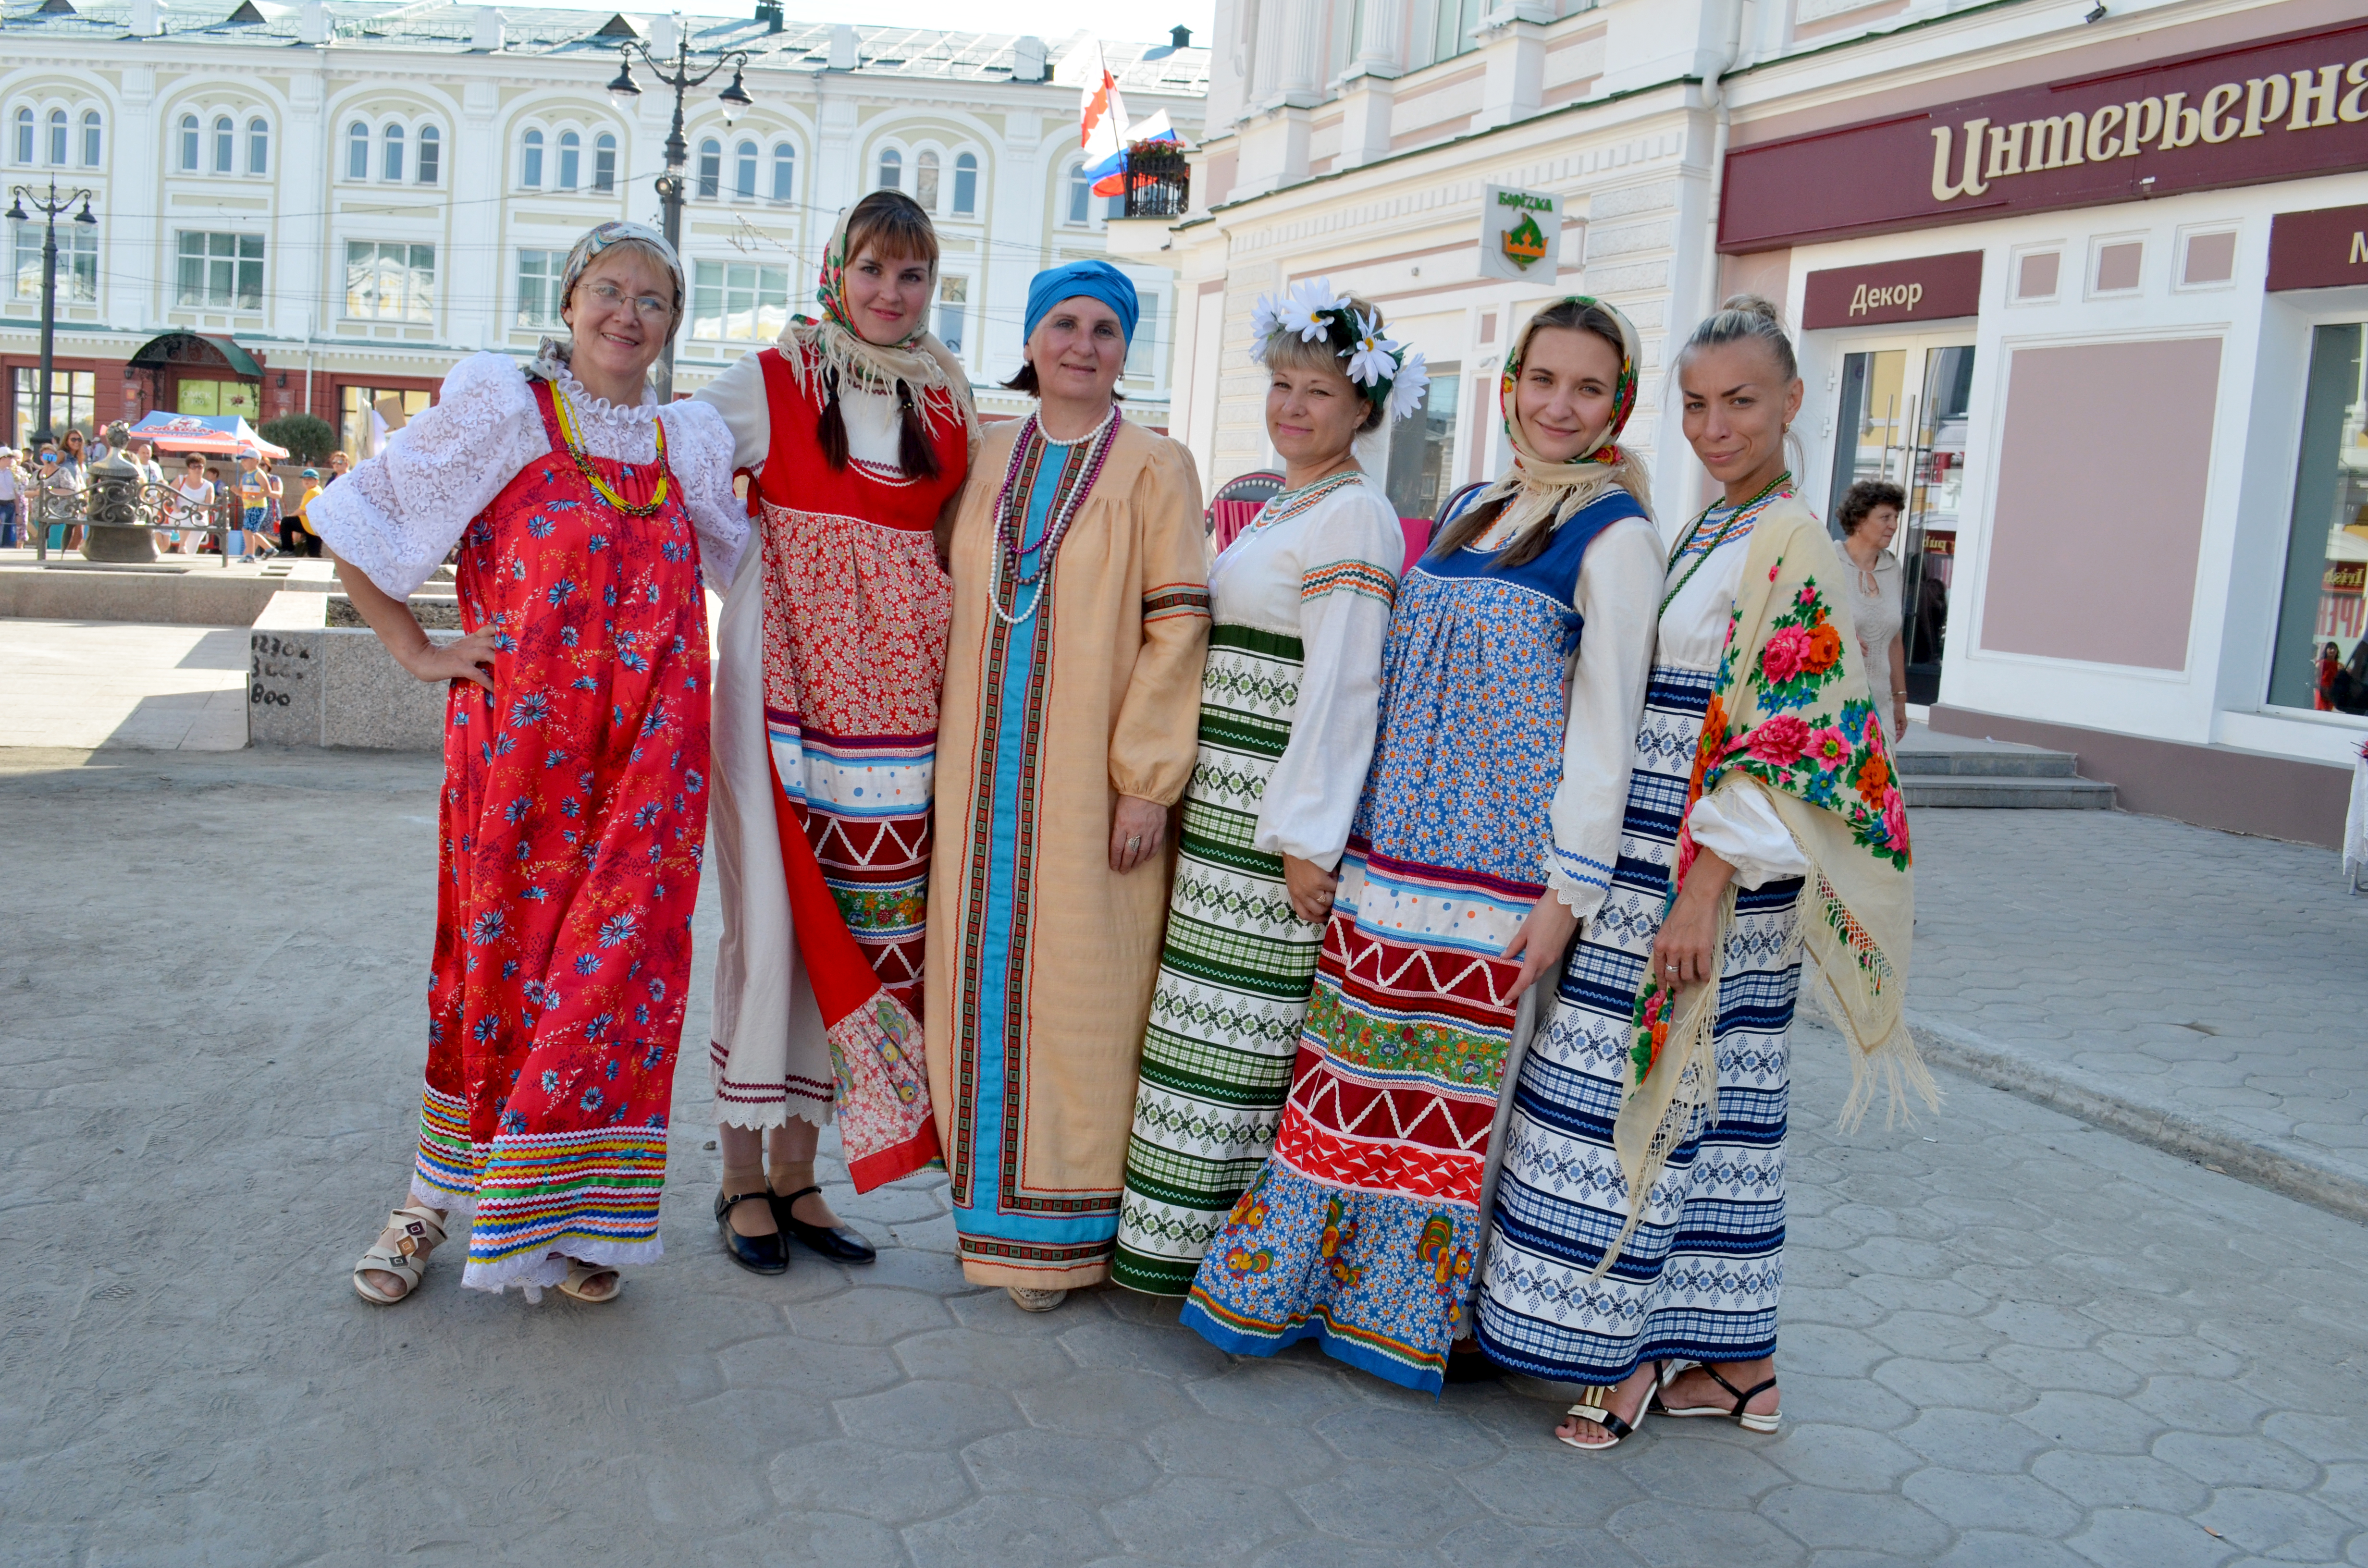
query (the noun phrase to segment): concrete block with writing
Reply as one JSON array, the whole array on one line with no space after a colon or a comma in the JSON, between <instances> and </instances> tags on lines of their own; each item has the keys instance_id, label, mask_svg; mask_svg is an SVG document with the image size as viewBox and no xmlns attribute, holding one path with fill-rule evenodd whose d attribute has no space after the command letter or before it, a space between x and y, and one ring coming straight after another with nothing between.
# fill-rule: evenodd
<instances>
[{"instance_id":1,"label":"concrete block with writing","mask_svg":"<svg viewBox=\"0 0 2368 1568\"><path fill-rule=\"evenodd\" d=\"M434 751L441 747L447 687L419 682L397 666L372 631L325 626L325 595L279 593L250 630L251 658L247 699L250 744L294 746ZM456 639L459 631L430 630L430 639L441 642Z\"/></svg>"}]
</instances>

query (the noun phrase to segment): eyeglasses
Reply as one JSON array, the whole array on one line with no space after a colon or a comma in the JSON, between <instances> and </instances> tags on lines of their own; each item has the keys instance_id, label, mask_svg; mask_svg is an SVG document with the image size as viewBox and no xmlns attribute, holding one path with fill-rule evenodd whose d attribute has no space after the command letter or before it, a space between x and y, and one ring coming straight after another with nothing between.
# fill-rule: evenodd
<instances>
[{"instance_id":1,"label":"eyeglasses","mask_svg":"<svg viewBox=\"0 0 2368 1568\"><path fill-rule=\"evenodd\" d=\"M641 319L651 321L670 317L673 308L672 303L653 295L628 296L615 285L603 281L590 285L587 291L603 304L613 308L629 300Z\"/></svg>"}]
</instances>

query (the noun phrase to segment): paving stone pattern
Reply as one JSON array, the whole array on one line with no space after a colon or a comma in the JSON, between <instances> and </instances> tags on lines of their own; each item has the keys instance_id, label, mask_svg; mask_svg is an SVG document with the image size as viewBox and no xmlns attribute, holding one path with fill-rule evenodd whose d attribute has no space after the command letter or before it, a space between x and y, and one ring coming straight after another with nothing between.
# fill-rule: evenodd
<instances>
[{"instance_id":1,"label":"paving stone pattern","mask_svg":"<svg viewBox=\"0 0 2368 1568\"><path fill-rule=\"evenodd\" d=\"M780 1280L741 1274L719 1255L707 1212L717 1169L697 1051L682 1072L665 1222L671 1255L605 1308L464 1292L447 1256L413 1302L375 1310L351 1295L346 1271L399 1187L416 1106L433 858L433 765L406 758L66 756L0 754L0 815L13 851L0 916L0 1081L9 1129L0 1163L0 1562L11 1564L2211 1564L2368 1561L2368 1231L1955 1077L1940 1119L1837 1138L1840 1046L1820 1028L1800 1030L1780 1435L1660 1419L1610 1455L1579 1455L1550 1439L1555 1407L1495 1384L1417 1398L1299 1349L1273 1361L1230 1359L1175 1325L1173 1308L1104 1290L1039 1317L961 1280L939 1185L916 1179L843 1205L884 1247L868 1270L803 1259ZM1979 869L1945 830L1926 838L1927 885L1963 885Z\"/></svg>"},{"instance_id":2,"label":"paving stone pattern","mask_svg":"<svg viewBox=\"0 0 2368 1568\"><path fill-rule=\"evenodd\" d=\"M2071 1066L2091 1082L2223 1127L2236 1136L2315 1161L2368 1188L2368 898L2348 894L2337 851L2237 835L2134 814L1932 810L1916 814L1918 906L1909 997L1917 1019L1964 1029L2039 1063Z\"/></svg>"}]
</instances>

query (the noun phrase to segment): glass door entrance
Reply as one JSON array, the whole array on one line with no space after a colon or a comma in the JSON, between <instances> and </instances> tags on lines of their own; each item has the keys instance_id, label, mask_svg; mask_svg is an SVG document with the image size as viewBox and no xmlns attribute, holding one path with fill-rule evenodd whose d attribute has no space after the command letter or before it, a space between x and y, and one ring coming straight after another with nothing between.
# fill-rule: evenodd
<instances>
[{"instance_id":1,"label":"glass door entrance","mask_svg":"<svg viewBox=\"0 0 2368 1568\"><path fill-rule=\"evenodd\" d=\"M1860 480L1885 480L1900 486L1907 501L1894 548L1903 563L1903 617L1909 701L1923 705L1936 701L1955 552L1975 350L1971 345L1918 341L1902 347L1850 353L1844 356L1836 423L1837 452L1827 517L1834 518L1850 486Z\"/></svg>"}]
</instances>

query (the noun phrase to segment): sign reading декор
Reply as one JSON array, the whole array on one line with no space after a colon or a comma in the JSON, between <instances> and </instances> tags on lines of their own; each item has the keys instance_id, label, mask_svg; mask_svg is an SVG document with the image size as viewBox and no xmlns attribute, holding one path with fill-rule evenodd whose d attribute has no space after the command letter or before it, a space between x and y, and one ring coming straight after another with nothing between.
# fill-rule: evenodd
<instances>
[{"instance_id":1,"label":"sign reading \u0434\u0435\u043a\u043e\u0440","mask_svg":"<svg viewBox=\"0 0 2368 1568\"><path fill-rule=\"evenodd\" d=\"M1514 281L1534 281L1552 286L1558 273L1562 212L1560 198L1553 194L1490 185L1484 187L1483 227L1480 238L1480 271L1482 276Z\"/></svg>"}]
</instances>

